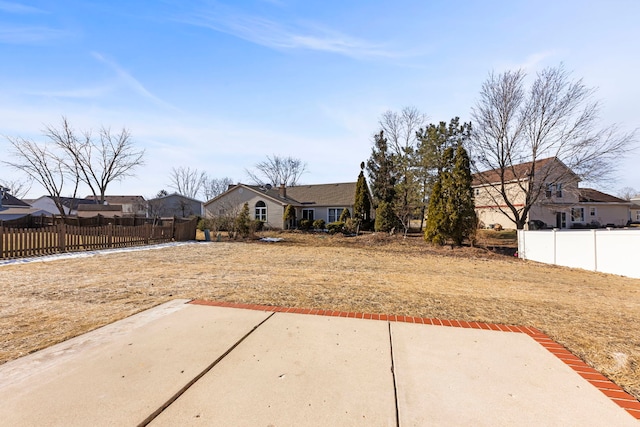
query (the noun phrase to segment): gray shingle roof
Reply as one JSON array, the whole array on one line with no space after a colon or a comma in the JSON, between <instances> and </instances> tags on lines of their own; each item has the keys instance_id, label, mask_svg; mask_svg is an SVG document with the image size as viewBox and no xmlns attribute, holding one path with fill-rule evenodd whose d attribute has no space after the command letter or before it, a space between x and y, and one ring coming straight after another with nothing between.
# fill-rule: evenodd
<instances>
[{"instance_id":1,"label":"gray shingle roof","mask_svg":"<svg viewBox=\"0 0 640 427\"><path fill-rule=\"evenodd\" d=\"M337 207L353 205L355 198L356 182L348 183L323 184L311 185L299 185L290 187L286 187L286 198L280 197L280 189L276 187L267 190L258 186L248 186L251 188L266 194L287 204L310 206L318 206Z\"/></svg>"}]
</instances>

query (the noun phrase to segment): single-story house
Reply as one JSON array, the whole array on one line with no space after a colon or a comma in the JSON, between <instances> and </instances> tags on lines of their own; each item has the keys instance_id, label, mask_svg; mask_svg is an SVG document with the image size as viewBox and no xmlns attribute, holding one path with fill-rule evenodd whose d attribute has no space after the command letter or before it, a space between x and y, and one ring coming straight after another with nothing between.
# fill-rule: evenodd
<instances>
[{"instance_id":1,"label":"single-story house","mask_svg":"<svg viewBox=\"0 0 640 427\"><path fill-rule=\"evenodd\" d=\"M112 218L117 216L119 217L123 216L122 207L121 205L101 204L82 204L78 206L77 213L77 217L82 218L90 218L95 216L100 215L106 218Z\"/></svg>"},{"instance_id":2,"label":"single-story house","mask_svg":"<svg viewBox=\"0 0 640 427\"><path fill-rule=\"evenodd\" d=\"M630 200L631 203L629 213L629 221L633 223L640 223L640 196L636 197L632 197Z\"/></svg>"},{"instance_id":3,"label":"single-story house","mask_svg":"<svg viewBox=\"0 0 640 427\"><path fill-rule=\"evenodd\" d=\"M21 218L28 215L37 216L45 215L46 216L51 216L49 212L33 207L24 201L17 198L8 193L7 189L0 187L0 220L5 221Z\"/></svg>"},{"instance_id":4,"label":"single-story house","mask_svg":"<svg viewBox=\"0 0 640 427\"><path fill-rule=\"evenodd\" d=\"M498 224L504 229L515 229L515 223L502 212L510 212L500 193L500 172L504 173L505 191L509 199L517 209L523 209L525 205L525 189L533 188L537 196L528 214L527 223L543 224L547 227L563 228L575 228L591 226L625 226L629 219L630 202L594 189L579 187L580 178L556 157L537 160L535 176L531 179L532 162L528 162L515 165L503 171L493 170L474 174L473 178L474 200L477 217L483 226L490 227Z\"/></svg>"},{"instance_id":5,"label":"single-story house","mask_svg":"<svg viewBox=\"0 0 640 427\"><path fill-rule=\"evenodd\" d=\"M147 203L144 197L139 195L105 195L104 200L106 205L117 205L121 206L121 216L146 216L147 212ZM94 195L90 195L85 198L94 200Z\"/></svg>"},{"instance_id":6,"label":"single-story house","mask_svg":"<svg viewBox=\"0 0 640 427\"><path fill-rule=\"evenodd\" d=\"M263 221L267 227L278 229L286 228L284 213L287 205L292 205L295 209L297 219L317 220L322 218L327 224L338 220L344 209L348 209L352 215L355 200L356 182L310 185L299 185L288 187L282 185L276 188L269 185L260 186L241 184L233 185L224 193L205 203L205 213L206 217L236 216L247 202L249 206L251 218Z\"/></svg>"},{"instance_id":7,"label":"single-story house","mask_svg":"<svg viewBox=\"0 0 640 427\"><path fill-rule=\"evenodd\" d=\"M201 201L175 193L164 196L155 198L147 201L147 216L151 218L166 217L180 217L185 218L193 216L203 216L203 204Z\"/></svg>"},{"instance_id":8,"label":"single-story house","mask_svg":"<svg viewBox=\"0 0 640 427\"><path fill-rule=\"evenodd\" d=\"M78 213L78 209L79 205L94 205L97 203L92 199L86 199L66 197L60 197L60 201L66 216L76 216ZM36 199L24 200L33 207L39 209L48 213L48 215L61 215L52 197L48 195L42 196Z\"/></svg>"}]
</instances>

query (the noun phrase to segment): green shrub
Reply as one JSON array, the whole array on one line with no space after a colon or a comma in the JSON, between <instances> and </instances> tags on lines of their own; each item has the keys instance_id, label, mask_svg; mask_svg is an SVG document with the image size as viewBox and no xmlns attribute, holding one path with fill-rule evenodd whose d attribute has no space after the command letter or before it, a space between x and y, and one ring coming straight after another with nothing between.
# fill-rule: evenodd
<instances>
[{"instance_id":1,"label":"green shrub","mask_svg":"<svg viewBox=\"0 0 640 427\"><path fill-rule=\"evenodd\" d=\"M235 219L235 227L237 232L243 237L248 237L250 232L251 220L250 220L248 203L245 203L242 209L238 215Z\"/></svg>"},{"instance_id":2,"label":"green shrub","mask_svg":"<svg viewBox=\"0 0 640 427\"><path fill-rule=\"evenodd\" d=\"M250 222L250 233L252 234L256 232L262 231L264 228L265 222L258 219L256 219Z\"/></svg>"},{"instance_id":3,"label":"green shrub","mask_svg":"<svg viewBox=\"0 0 640 427\"><path fill-rule=\"evenodd\" d=\"M314 223L310 220L306 219L303 219L299 221L299 229L306 231L310 230L313 224Z\"/></svg>"},{"instance_id":4,"label":"green shrub","mask_svg":"<svg viewBox=\"0 0 640 427\"><path fill-rule=\"evenodd\" d=\"M286 206L283 217L283 218L285 222L287 230L288 229L293 228L291 227L295 224L296 214L294 206L290 205L290 204Z\"/></svg>"},{"instance_id":5,"label":"green shrub","mask_svg":"<svg viewBox=\"0 0 640 427\"><path fill-rule=\"evenodd\" d=\"M324 230L325 228L325 221L322 219L318 219L314 221L313 222L313 229L318 230Z\"/></svg>"},{"instance_id":6,"label":"green shrub","mask_svg":"<svg viewBox=\"0 0 640 427\"><path fill-rule=\"evenodd\" d=\"M211 229L212 218L202 218L198 221L197 228L198 230L203 231L206 229Z\"/></svg>"},{"instance_id":7,"label":"green shrub","mask_svg":"<svg viewBox=\"0 0 640 427\"><path fill-rule=\"evenodd\" d=\"M348 218L344 223L343 232L346 234L356 234L358 231L359 220L352 218Z\"/></svg>"},{"instance_id":8,"label":"green shrub","mask_svg":"<svg viewBox=\"0 0 640 427\"><path fill-rule=\"evenodd\" d=\"M328 228L329 233L334 234L343 231L345 223L340 221L335 221L337 222L328 223L326 226L327 230Z\"/></svg>"},{"instance_id":9,"label":"green shrub","mask_svg":"<svg viewBox=\"0 0 640 427\"><path fill-rule=\"evenodd\" d=\"M346 222L346 220L351 218L351 214L348 208L345 208L341 213L341 214L338 220L340 222Z\"/></svg>"},{"instance_id":10,"label":"green shrub","mask_svg":"<svg viewBox=\"0 0 640 427\"><path fill-rule=\"evenodd\" d=\"M379 205L376 210L376 216L375 220L374 229L377 232L390 232L397 226L398 222L397 218L393 210L393 206L389 203L383 201Z\"/></svg>"}]
</instances>

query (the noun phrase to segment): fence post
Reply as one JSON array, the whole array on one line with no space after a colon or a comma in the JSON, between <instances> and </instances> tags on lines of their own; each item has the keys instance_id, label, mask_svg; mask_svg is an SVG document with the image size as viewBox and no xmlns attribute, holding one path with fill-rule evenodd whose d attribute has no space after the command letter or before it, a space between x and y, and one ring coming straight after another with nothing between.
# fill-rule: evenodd
<instances>
[{"instance_id":1,"label":"fence post","mask_svg":"<svg viewBox=\"0 0 640 427\"><path fill-rule=\"evenodd\" d=\"M594 271L598 272L597 252L597 234L595 229L592 230L593 236L593 241L594 261Z\"/></svg>"},{"instance_id":2,"label":"fence post","mask_svg":"<svg viewBox=\"0 0 640 427\"><path fill-rule=\"evenodd\" d=\"M557 247L557 230L559 229L555 228L552 230L553 236L553 264L556 265L557 265L556 257Z\"/></svg>"},{"instance_id":3,"label":"fence post","mask_svg":"<svg viewBox=\"0 0 640 427\"><path fill-rule=\"evenodd\" d=\"M66 240L65 231L66 225L64 222L60 222L57 226L58 230L58 246L59 252L65 252L66 250Z\"/></svg>"},{"instance_id":4,"label":"fence post","mask_svg":"<svg viewBox=\"0 0 640 427\"><path fill-rule=\"evenodd\" d=\"M4 231L4 227L2 223L2 221L0 221L0 259L3 259L4 257L5 240Z\"/></svg>"}]
</instances>

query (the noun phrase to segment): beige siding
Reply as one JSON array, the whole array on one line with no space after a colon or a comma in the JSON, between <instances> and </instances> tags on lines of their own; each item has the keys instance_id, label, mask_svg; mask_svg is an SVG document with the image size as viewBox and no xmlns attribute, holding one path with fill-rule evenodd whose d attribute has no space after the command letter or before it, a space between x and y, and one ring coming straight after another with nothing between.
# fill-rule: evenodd
<instances>
[{"instance_id":1,"label":"beige siding","mask_svg":"<svg viewBox=\"0 0 640 427\"><path fill-rule=\"evenodd\" d=\"M256 205L259 201L263 201L266 205L267 209L267 218L266 227L283 229L283 220L284 208L281 204L273 202L270 198L265 197L244 188L236 188L221 198L208 202L205 206L206 216L210 217L223 216L236 216L240 211L245 203L248 203L250 218L255 220Z\"/></svg>"}]
</instances>

